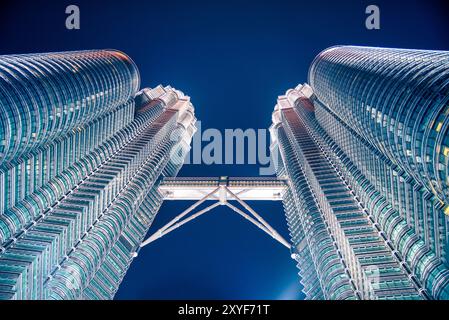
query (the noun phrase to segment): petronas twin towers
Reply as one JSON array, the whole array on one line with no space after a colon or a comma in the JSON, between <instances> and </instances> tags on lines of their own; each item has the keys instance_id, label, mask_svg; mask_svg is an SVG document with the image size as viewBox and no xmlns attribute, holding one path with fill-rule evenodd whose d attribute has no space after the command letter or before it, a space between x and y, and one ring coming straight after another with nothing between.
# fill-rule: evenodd
<instances>
[{"instance_id":1,"label":"petronas twin towers","mask_svg":"<svg viewBox=\"0 0 449 320\"><path fill-rule=\"evenodd\" d=\"M138 70L130 58L118 51L106 50L47 54L6 56L0 57L1 141L0 202L0 299L109 299L113 297L154 217L163 201L156 188L162 176L175 176L182 163L172 156L188 150L195 127L195 119L189 97L170 87L158 87L137 92L140 82Z\"/></svg>"},{"instance_id":2,"label":"petronas twin towers","mask_svg":"<svg viewBox=\"0 0 449 320\"><path fill-rule=\"evenodd\" d=\"M310 67L308 84L300 85L280 97L273 113L271 153L277 161L277 176L287 184L282 196L291 238L292 257L297 261L303 290L308 299L449 299L449 216L449 52L358 47L332 47L320 53ZM163 86L141 90L138 68L125 53L112 50L0 56L0 299L112 299L165 198L158 187L164 180L177 175L196 129L194 110L189 98L178 90Z\"/></svg>"},{"instance_id":3,"label":"petronas twin towers","mask_svg":"<svg viewBox=\"0 0 449 320\"><path fill-rule=\"evenodd\" d=\"M284 198L285 209L294 247L306 294L310 299L449 299L448 228L448 214L449 104L449 52L443 52L356 47L332 47L319 54L310 67L309 83L289 91L279 99L273 115L273 149L278 149L282 158L277 175L288 177L289 189Z\"/></svg>"}]
</instances>

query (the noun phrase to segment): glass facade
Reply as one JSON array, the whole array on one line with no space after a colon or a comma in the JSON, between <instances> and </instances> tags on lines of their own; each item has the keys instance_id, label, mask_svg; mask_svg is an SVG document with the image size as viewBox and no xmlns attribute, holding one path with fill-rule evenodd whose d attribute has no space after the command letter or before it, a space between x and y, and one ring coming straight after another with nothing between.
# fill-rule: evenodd
<instances>
[{"instance_id":1,"label":"glass facade","mask_svg":"<svg viewBox=\"0 0 449 320\"><path fill-rule=\"evenodd\" d=\"M449 299L448 230L448 181L447 172L449 151L445 151L448 138L449 110L449 52L357 47L332 47L319 54L312 63L309 73L309 83L290 90L279 99L273 114L272 137L272 150L278 150L280 157L277 171L279 176L287 177L290 182L289 192L284 196L285 211L295 249L294 256L297 261L306 295L311 299ZM344 278L348 285L336 295L332 287ZM332 270L343 270L328 279L329 270L322 274L323 267L331 268L330 261L336 262ZM317 244L323 245L325 236L330 238L329 251L321 249L315 252ZM321 224L323 232L316 230ZM330 258L332 250L335 260Z\"/></svg>"},{"instance_id":2,"label":"glass facade","mask_svg":"<svg viewBox=\"0 0 449 320\"><path fill-rule=\"evenodd\" d=\"M173 154L188 152L191 138L196 129L193 107L188 96L170 87L160 87L138 91L140 82L138 70L130 58L121 52L113 50L102 50L26 55L0 56L0 299L112 299L133 258L137 256L139 246L162 202L157 186L162 177L176 175L182 164Z\"/></svg>"}]
</instances>

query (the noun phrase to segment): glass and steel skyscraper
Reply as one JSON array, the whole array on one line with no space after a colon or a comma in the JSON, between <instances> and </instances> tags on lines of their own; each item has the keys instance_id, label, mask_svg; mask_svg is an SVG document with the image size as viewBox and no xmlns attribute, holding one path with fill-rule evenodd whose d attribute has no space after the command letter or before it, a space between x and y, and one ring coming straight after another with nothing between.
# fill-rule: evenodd
<instances>
[{"instance_id":1,"label":"glass and steel skyscraper","mask_svg":"<svg viewBox=\"0 0 449 320\"><path fill-rule=\"evenodd\" d=\"M279 98L272 117L272 154L276 156L278 181L256 179L273 198L283 200L292 241L292 256L297 261L307 299L449 299L448 241L449 237L449 52L355 47L333 47L319 54L310 67L309 84L300 85ZM192 196L192 190L178 190L178 195L161 192L172 184L182 185L186 182L204 187L205 179L170 180L180 169L194 133L196 120L190 98L176 89L161 86L140 90L139 72L129 56L114 50L100 50L41 54L0 56L0 299L109 299L113 297L165 197ZM229 193L234 180L223 177L215 187L226 185ZM253 186L251 200L264 195ZM289 243L279 236L280 243L289 248ZM226 203L226 193L221 193L220 202ZM283 189L273 194L273 184ZM267 234L277 235L267 226ZM239 181L250 186L248 178Z\"/></svg>"},{"instance_id":2,"label":"glass and steel skyscraper","mask_svg":"<svg viewBox=\"0 0 449 320\"><path fill-rule=\"evenodd\" d=\"M309 73L309 84L300 85L279 98L273 114L272 137L272 151L279 155L277 174L289 181L289 187L283 201L294 248L293 256L297 260L305 293L309 299L449 299L449 266L448 262L449 212L449 52L340 46L330 48L320 53L312 63Z\"/></svg>"},{"instance_id":3,"label":"glass and steel skyscraper","mask_svg":"<svg viewBox=\"0 0 449 320\"><path fill-rule=\"evenodd\" d=\"M157 189L162 177L176 175L190 146L190 141L196 129L194 111L189 97L170 87L158 87L139 91L140 82L139 73L135 65L127 55L115 50L101 50L40 54L0 56L0 299L109 299L113 297L163 200Z\"/></svg>"}]
</instances>

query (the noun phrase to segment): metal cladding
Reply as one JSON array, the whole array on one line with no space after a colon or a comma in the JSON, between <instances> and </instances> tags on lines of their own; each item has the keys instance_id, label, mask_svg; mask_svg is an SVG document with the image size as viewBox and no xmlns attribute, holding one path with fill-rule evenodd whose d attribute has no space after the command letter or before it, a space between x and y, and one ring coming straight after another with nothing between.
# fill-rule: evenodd
<instances>
[{"instance_id":1,"label":"metal cladding","mask_svg":"<svg viewBox=\"0 0 449 320\"><path fill-rule=\"evenodd\" d=\"M449 204L449 174L448 170L449 146L449 52L359 47L333 47L324 51L317 56L310 68L309 81L318 99L330 109L338 118L343 119L350 128L356 131L374 148L416 181Z\"/></svg>"},{"instance_id":2,"label":"metal cladding","mask_svg":"<svg viewBox=\"0 0 449 320\"><path fill-rule=\"evenodd\" d=\"M173 154L188 152L191 138L196 129L193 107L188 96L170 87L159 87L138 92L140 79L136 66L128 56L116 50L102 50L43 54L0 56L1 159L0 174L0 299L112 299L120 284L163 200L157 188L162 176L175 176L184 162ZM154 92L152 97L145 92Z\"/></svg>"},{"instance_id":3,"label":"metal cladding","mask_svg":"<svg viewBox=\"0 0 449 320\"><path fill-rule=\"evenodd\" d=\"M334 47L321 52L311 65L309 76L310 85L300 85L279 98L272 117L272 151L279 150L280 158L277 174L289 180L289 190L284 198L284 205L295 251L292 256L297 260L305 293L309 299L449 299L448 229L447 190L448 143L449 107L449 52L356 47Z\"/></svg>"},{"instance_id":4,"label":"metal cladding","mask_svg":"<svg viewBox=\"0 0 449 320\"><path fill-rule=\"evenodd\" d=\"M52 142L63 134L82 126L132 99L140 84L139 74L135 65L129 57L118 51L108 50L87 51L0 56L0 165L10 162L20 161L21 157L30 153L47 144Z\"/></svg>"}]
</instances>

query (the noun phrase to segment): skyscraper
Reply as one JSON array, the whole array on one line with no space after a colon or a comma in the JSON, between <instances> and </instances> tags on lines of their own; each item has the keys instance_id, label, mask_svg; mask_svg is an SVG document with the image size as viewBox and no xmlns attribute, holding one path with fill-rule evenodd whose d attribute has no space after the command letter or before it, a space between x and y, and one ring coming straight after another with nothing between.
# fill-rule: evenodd
<instances>
[{"instance_id":1,"label":"skyscraper","mask_svg":"<svg viewBox=\"0 0 449 320\"><path fill-rule=\"evenodd\" d=\"M189 148L191 138L195 131L194 109L188 96L170 87L159 87L139 91L140 81L138 69L128 56L116 50L89 51L0 56L0 299L108 299L113 297L162 201L157 187L162 177L176 175Z\"/></svg>"},{"instance_id":2,"label":"skyscraper","mask_svg":"<svg viewBox=\"0 0 449 320\"><path fill-rule=\"evenodd\" d=\"M280 154L277 170L278 176L288 178L289 188L283 200L294 249L293 256L297 260L305 293L309 299L449 299L448 230L449 199L448 195L449 123L449 52L341 46L329 48L318 55L310 67L308 84L300 85L279 98L272 117L272 151Z\"/></svg>"},{"instance_id":3,"label":"skyscraper","mask_svg":"<svg viewBox=\"0 0 449 320\"><path fill-rule=\"evenodd\" d=\"M449 203L449 52L356 47L332 47L319 54L310 67L309 84L300 85L280 97L272 116L272 147L278 178L198 178L174 179L182 165L196 127L193 107L188 96L170 86L140 89L139 71L131 59L120 51L108 50L0 56L0 299L111 299L141 247L161 236L162 232L142 241L164 199L199 200L162 229L166 233L219 204L227 205L287 247L291 246L249 206L243 205L256 219L227 202L233 200L283 200L292 243L292 256L297 262L307 299L449 299L448 225ZM178 219L210 197L219 202L182 221Z\"/></svg>"}]
</instances>

